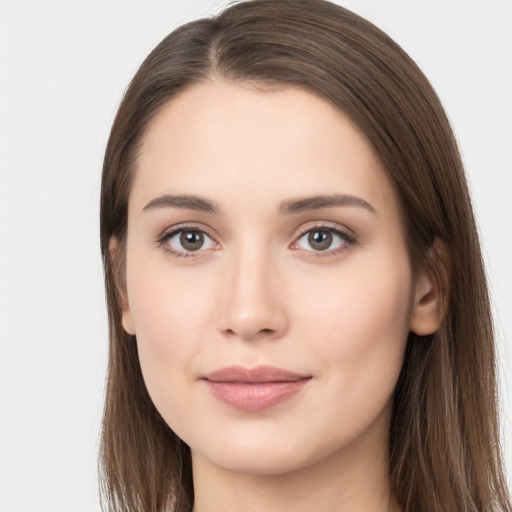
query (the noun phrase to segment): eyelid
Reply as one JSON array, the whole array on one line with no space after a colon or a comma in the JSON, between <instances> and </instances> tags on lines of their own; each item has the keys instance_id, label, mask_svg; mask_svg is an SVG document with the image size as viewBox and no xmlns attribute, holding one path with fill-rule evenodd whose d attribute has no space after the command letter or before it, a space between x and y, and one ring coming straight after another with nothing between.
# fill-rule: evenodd
<instances>
[{"instance_id":1,"label":"eyelid","mask_svg":"<svg viewBox=\"0 0 512 512\"><path fill-rule=\"evenodd\" d=\"M201 232L209 236L210 238L215 239L215 236L211 234L211 230L206 226L200 223L194 222L183 222L185 223L180 223L170 226L168 226L160 232L160 234L156 236L155 240L158 242L162 241L166 239L171 235L184 230L193 230Z\"/></svg>"},{"instance_id":2,"label":"eyelid","mask_svg":"<svg viewBox=\"0 0 512 512\"><path fill-rule=\"evenodd\" d=\"M301 227L299 233L295 236L290 248L298 250L303 250L310 253L316 257L328 256L345 250L350 246L358 242L357 236L351 229L332 222L316 221L318 222L313 221ZM342 238L345 242L341 246L334 249L328 249L323 251L307 250L297 247L299 240L309 233L316 230L319 231L328 231Z\"/></svg>"},{"instance_id":3,"label":"eyelid","mask_svg":"<svg viewBox=\"0 0 512 512\"><path fill-rule=\"evenodd\" d=\"M345 250L358 241L357 235L351 229L334 222L324 221L311 221L302 226L294 237L292 242L289 247L293 249L300 250L297 246L298 241L305 235L314 230L323 230L332 232L345 240L345 243L340 247L323 251L314 251L312 248L309 252L316 257L328 256ZM208 237L218 246L220 246L216 236L212 234L210 229L201 223L191 222L186 222L166 227L155 239L156 243L162 247L172 237L181 231L189 230L201 232ZM197 256L212 249L208 249L193 251L181 251L172 249L169 245L163 248L168 252L176 256L191 257Z\"/></svg>"},{"instance_id":4,"label":"eyelid","mask_svg":"<svg viewBox=\"0 0 512 512\"><path fill-rule=\"evenodd\" d=\"M207 227L201 224L185 222L168 227L161 232L156 238L155 240L158 245L163 247L165 251L176 256L187 257L194 257L209 250L213 250L211 248L194 251L181 251L177 249L173 249L169 244L165 243L181 231L194 231L202 233L213 241L215 245L219 245L215 236L212 235Z\"/></svg>"},{"instance_id":5,"label":"eyelid","mask_svg":"<svg viewBox=\"0 0 512 512\"><path fill-rule=\"evenodd\" d=\"M352 241L356 242L358 238L355 232L351 229L346 226L340 224L336 222L330 221L325 221L320 220L316 221L311 221L307 222L300 226L296 231L294 238L296 240L305 234L315 229L320 230L324 230L338 232Z\"/></svg>"}]
</instances>

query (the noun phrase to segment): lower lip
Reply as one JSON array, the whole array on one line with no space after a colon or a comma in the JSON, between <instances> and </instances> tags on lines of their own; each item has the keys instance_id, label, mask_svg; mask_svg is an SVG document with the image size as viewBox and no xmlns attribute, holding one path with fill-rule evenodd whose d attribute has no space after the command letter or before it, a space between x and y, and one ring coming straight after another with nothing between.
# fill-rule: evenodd
<instances>
[{"instance_id":1,"label":"lower lip","mask_svg":"<svg viewBox=\"0 0 512 512\"><path fill-rule=\"evenodd\" d=\"M221 401L237 409L248 411L260 411L274 406L278 404L302 390L310 380L309 378L299 380L279 382L259 382L251 383L229 382L218 382L206 381L209 388L215 397Z\"/></svg>"}]
</instances>

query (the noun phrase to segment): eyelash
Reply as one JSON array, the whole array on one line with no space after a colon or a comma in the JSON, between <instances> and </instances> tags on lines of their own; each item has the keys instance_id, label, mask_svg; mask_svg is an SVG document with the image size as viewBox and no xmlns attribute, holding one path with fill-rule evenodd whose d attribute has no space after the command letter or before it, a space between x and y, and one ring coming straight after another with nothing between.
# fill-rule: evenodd
<instances>
[{"instance_id":1,"label":"eyelash","mask_svg":"<svg viewBox=\"0 0 512 512\"><path fill-rule=\"evenodd\" d=\"M330 225L324 223L310 226L305 229L296 237L294 242L291 245L292 248L298 244L301 239L310 233L319 232L327 232L342 239L342 243L340 246L333 249L316 251L312 249L306 251L315 257L327 257L337 255L346 250L357 242L357 240L355 236L337 226Z\"/></svg>"},{"instance_id":2,"label":"eyelash","mask_svg":"<svg viewBox=\"0 0 512 512\"><path fill-rule=\"evenodd\" d=\"M303 237L310 233L324 231L340 238L343 242L340 247L329 250L325 250L315 251L314 249L305 250L315 257L327 257L336 255L346 250L357 242L357 238L346 231L334 226L326 224L319 224L308 227L301 232L290 246L291 248L299 250L296 246ZM213 243L218 245L208 231L193 225L179 225L164 233L155 240L167 253L172 255L177 258L186 258L197 257L200 253L206 251L199 249L196 251L181 251L173 249L168 242L176 235L183 232L194 232L204 235L213 241Z\"/></svg>"},{"instance_id":3,"label":"eyelash","mask_svg":"<svg viewBox=\"0 0 512 512\"><path fill-rule=\"evenodd\" d=\"M199 253L204 252L200 250L194 251L181 251L173 249L168 242L176 235L183 232L193 232L203 234L216 243L213 237L203 228L199 228L194 225L180 225L174 227L170 230L165 232L160 236L156 240L159 246L163 248L163 250L177 258L184 258L197 257Z\"/></svg>"}]
</instances>

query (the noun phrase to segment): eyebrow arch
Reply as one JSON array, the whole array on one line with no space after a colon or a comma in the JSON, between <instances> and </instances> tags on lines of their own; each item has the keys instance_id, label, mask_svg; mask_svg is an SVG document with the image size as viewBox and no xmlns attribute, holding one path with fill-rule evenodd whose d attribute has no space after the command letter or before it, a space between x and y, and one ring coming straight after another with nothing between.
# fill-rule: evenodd
<instances>
[{"instance_id":1,"label":"eyebrow arch","mask_svg":"<svg viewBox=\"0 0 512 512\"><path fill-rule=\"evenodd\" d=\"M283 202L280 209L282 215L286 215L295 214L324 208L337 207L352 207L354 206L363 208L374 214L378 215L377 210L369 203L363 199L356 196L341 194L337 194L333 195L320 195L302 198L295 200L291 200Z\"/></svg>"},{"instance_id":2,"label":"eyebrow arch","mask_svg":"<svg viewBox=\"0 0 512 512\"><path fill-rule=\"evenodd\" d=\"M175 195L165 194L154 199L144 206L142 210L143 212L162 208L176 208L193 210L198 211L215 214L218 214L220 209L215 202L195 195Z\"/></svg>"}]
</instances>

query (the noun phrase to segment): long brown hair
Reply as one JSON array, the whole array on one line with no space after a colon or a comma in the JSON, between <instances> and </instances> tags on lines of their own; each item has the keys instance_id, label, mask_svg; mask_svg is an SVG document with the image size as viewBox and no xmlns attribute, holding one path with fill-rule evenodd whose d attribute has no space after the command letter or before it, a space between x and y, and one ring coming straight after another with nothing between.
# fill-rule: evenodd
<instances>
[{"instance_id":1,"label":"long brown hair","mask_svg":"<svg viewBox=\"0 0 512 512\"><path fill-rule=\"evenodd\" d=\"M471 203L456 142L443 108L425 76L399 46L375 26L347 10L323 0L253 0L233 5L218 16L181 26L162 41L145 60L126 91L113 126L105 153L101 197L101 245L105 276L110 332L109 362L100 459L104 504L108 509L123 512L156 512L170 506L177 512L189 511L194 501L190 450L169 428L154 407L143 382L135 338L124 332L121 323L124 243L127 225L127 204L139 146L148 123L168 100L192 85L215 76L230 81L295 86L315 93L348 115L368 139L385 168L401 203L412 268L444 268L431 262L436 255L434 240L442 240L451 264L432 276L445 292L446 314L439 330L433 335L421 337L411 334L395 395L389 443L389 475L394 496L404 511L471 512L511 510L501 462L496 397L495 349L487 286ZM117 258L108 250L111 239L117 239Z\"/></svg>"}]
</instances>

